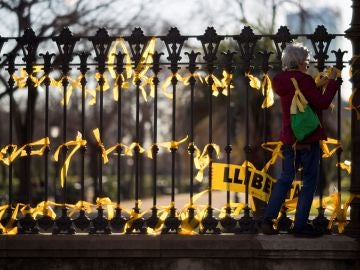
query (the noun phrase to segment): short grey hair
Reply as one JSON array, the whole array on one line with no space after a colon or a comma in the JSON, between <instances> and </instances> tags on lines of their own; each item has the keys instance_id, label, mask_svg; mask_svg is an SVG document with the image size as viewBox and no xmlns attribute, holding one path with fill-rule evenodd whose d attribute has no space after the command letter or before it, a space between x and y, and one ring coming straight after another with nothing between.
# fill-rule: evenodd
<instances>
[{"instance_id":1,"label":"short grey hair","mask_svg":"<svg viewBox=\"0 0 360 270\"><path fill-rule=\"evenodd\" d=\"M282 63L282 66L284 70L291 69L297 69L301 64L310 59L310 52L305 46L300 43L294 42L295 43L291 43L287 44L286 48L283 50L281 59Z\"/></svg>"}]
</instances>

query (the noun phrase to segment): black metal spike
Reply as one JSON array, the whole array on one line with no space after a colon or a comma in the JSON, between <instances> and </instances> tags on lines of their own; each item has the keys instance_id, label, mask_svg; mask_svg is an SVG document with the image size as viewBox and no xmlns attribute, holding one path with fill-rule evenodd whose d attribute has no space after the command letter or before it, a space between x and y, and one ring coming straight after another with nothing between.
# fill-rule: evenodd
<instances>
[{"instance_id":1,"label":"black metal spike","mask_svg":"<svg viewBox=\"0 0 360 270\"><path fill-rule=\"evenodd\" d=\"M97 31L95 36L89 38L89 39L93 44L96 56L95 59L97 61L98 65L98 70L101 74L105 72L105 67L108 54L111 44L114 39L113 37L110 37L106 29L104 28L99 28Z\"/></svg>"},{"instance_id":2,"label":"black metal spike","mask_svg":"<svg viewBox=\"0 0 360 270\"><path fill-rule=\"evenodd\" d=\"M277 58L280 62L281 58L282 52L285 48L287 43L292 43L294 39L296 39L298 36L290 34L290 32L287 26L280 26L276 34L271 38L274 42L277 54Z\"/></svg>"},{"instance_id":3,"label":"black metal spike","mask_svg":"<svg viewBox=\"0 0 360 270\"><path fill-rule=\"evenodd\" d=\"M326 28L322 25L318 25L313 34L307 36L311 41L313 48L315 52L314 57L317 61L317 67L320 72L324 71L325 66L325 62L328 58L328 51L331 40L335 38L335 35L329 34L328 33Z\"/></svg>"},{"instance_id":4,"label":"black metal spike","mask_svg":"<svg viewBox=\"0 0 360 270\"><path fill-rule=\"evenodd\" d=\"M125 37L125 40L128 41L129 45L130 45L131 57L135 64L136 67L138 64L141 60L141 56L145 48L145 46L150 38L145 36L142 31L141 28L135 28L132 33L130 37Z\"/></svg>"},{"instance_id":5,"label":"black metal spike","mask_svg":"<svg viewBox=\"0 0 360 270\"><path fill-rule=\"evenodd\" d=\"M181 50L185 41L187 38L183 36L182 36L177 28L171 28L168 33L166 37L161 38L165 43L168 52L168 56L167 58L171 63L170 70L174 73L176 73L179 68L178 63L181 59Z\"/></svg>"},{"instance_id":6,"label":"black metal spike","mask_svg":"<svg viewBox=\"0 0 360 270\"><path fill-rule=\"evenodd\" d=\"M250 69L251 61L253 59L255 46L258 40L261 39L261 36L255 35L252 30L249 26L245 26L242 30L240 34L240 35L234 37L234 38L237 42L239 47L241 56L243 60L243 71L247 73Z\"/></svg>"}]
</instances>

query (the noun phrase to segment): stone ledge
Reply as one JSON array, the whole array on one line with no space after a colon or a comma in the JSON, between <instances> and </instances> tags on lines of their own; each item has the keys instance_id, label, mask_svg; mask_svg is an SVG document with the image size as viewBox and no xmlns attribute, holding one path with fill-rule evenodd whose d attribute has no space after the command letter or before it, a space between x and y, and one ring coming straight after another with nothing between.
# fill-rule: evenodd
<instances>
[{"instance_id":1,"label":"stone ledge","mask_svg":"<svg viewBox=\"0 0 360 270\"><path fill-rule=\"evenodd\" d=\"M0 270L91 270L96 269L117 270L121 269L134 270L220 270L237 270L241 269L250 270L293 270L316 269L337 270L360 269L360 252L359 241L346 236L330 235L315 239L301 239L288 235L267 236L263 235L196 235L192 236L174 235L161 235L157 236L143 235L114 235L30 235L0 236Z\"/></svg>"},{"instance_id":2,"label":"stone ledge","mask_svg":"<svg viewBox=\"0 0 360 270\"><path fill-rule=\"evenodd\" d=\"M114 235L30 235L0 236L0 258L21 257L25 258L38 257L51 258L94 257L99 258L122 257L157 257L186 258L211 257L224 258L228 257L241 258L271 258L304 259L334 259L338 258L360 260L360 242L347 236L329 235L314 239L295 238L290 235L267 236L263 235L195 235L191 236L177 235L161 235L157 236L145 235Z\"/></svg>"}]
</instances>

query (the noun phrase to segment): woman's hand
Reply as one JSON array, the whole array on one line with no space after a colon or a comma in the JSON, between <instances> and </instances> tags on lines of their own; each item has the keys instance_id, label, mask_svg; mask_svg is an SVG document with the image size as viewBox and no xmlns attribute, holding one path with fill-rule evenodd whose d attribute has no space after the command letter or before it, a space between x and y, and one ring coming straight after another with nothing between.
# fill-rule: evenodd
<instances>
[{"instance_id":1,"label":"woman's hand","mask_svg":"<svg viewBox=\"0 0 360 270\"><path fill-rule=\"evenodd\" d=\"M316 84L317 86L318 87L322 87L327 85L329 78L325 76L321 76L319 80L319 82L318 80Z\"/></svg>"},{"instance_id":2,"label":"woman's hand","mask_svg":"<svg viewBox=\"0 0 360 270\"><path fill-rule=\"evenodd\" d=\"M337 69L335 68L331 68L331 71L328 77L330 79L336 79L337 75Z\"/></svg>"}]
</instances>

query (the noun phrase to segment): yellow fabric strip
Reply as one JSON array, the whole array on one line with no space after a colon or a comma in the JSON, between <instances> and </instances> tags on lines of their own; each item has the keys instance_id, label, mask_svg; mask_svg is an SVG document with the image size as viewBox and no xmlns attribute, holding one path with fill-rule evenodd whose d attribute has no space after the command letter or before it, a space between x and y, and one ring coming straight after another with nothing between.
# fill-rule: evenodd
<instances>
[{"instance_id":1,"label":"yellow fabric strip","mask_svg":"<svg viewBox=\"0 0 360 270\"><path fill-rule=\"evenodd\" d=\"M47 147L50 145L50 141L48 137L47 137L37 140L37 141L26 144L19 148L15 145L8 145L4 147L0 150L2 154L2 160L5 165L9 166L15 159L19 157L23 157L28 155L26 151L27 146L33 147L37 146L41 146L40 149L35 150L31 149L30 155L35 155L42 156ZM9 155L7 152L9 147L13 148L11 153Z\"/></svg>"},{"instance_id":2,"label":"yellow fabric strip","mask_svg":"<svg viewBox=\"0 0 360 270\"><path fill-rule=\"evenodd\" d=\"M265 98L261 106L261 108L270 108L274 103L274 94L271 81L268 75L269 74L265 74L263 78L263 80L261 84L262 93L265 97Z\"/></svg>"},{"instance_id":3,"label":"yellow fabric strip","mask_svg":"<svg viewBox=\"0 0 360 270\"><path fill-rule=\"evenodd\" d=\"M101 207L106 206L107 210L107 219L110 220L114 217L114 210L113 203L112 203L110 198L108 197L101 197L103 198L98 197L96 200L96 204Z\"/></svg>"},{"instance_id":4,"label":"yellow fabric strip","mask_svg":"<svg viewBox=\"0 0 360 270\"><path fill-rule=\"evenodd\" d=\"M80 147L87 145L87 141L82 139L82 135L79 131L78 133L75 140L72 140L64 143L57 147L53 156L55 161L58 161L58 158L60 150L64 147L73 146L75 146L67 156L63 165L60 172L60 179L61 187L64 187L65 178L67 175L68 170L71 160L72 156L76 153L76 151L80 149Z\"/></svg>"},{"instance_id":5,"label":"yellow fabric strip","mask_svg":"<svg viewBox=\"0 0 360 270\"><path fill-rule=\"evenodd\" d=\"M53 219L57 218L56 217L56 214L52 208L51 209L51 205L56 206L57 204L53 202L49 201L43 201L39 203L38 203L35 208L32 209L31 213L33 218L36 219L38 215L47 216L48 216Z\"/></svg>"},{"instance_id":6,"label":"yellow fabric strip","mask_svg":"<svg viewBox=\"0 0 360 270\"><path fill-rule=\"evenodd\" d=\"M195 178L197 181L202 182L203 178L204 171L209 165L212 160L210 160L210 157L208 153L208 149L211 145L215 151L217 158L221 157L220 156L220 146L214 143L210 144L206 144L204 147L203 151L201 152L198 147L194 145L195 148L194 165L198 172Z\"/></svg>"},{"instance_id":7,"label":"yellow fabric strip","mask_svg":"<svg viewBox=\"0 0 360 270\"><path fill-rule=\"evenodd\" d=\"M20 204L18 204L20 203L16 204L15 208L12 213L11 217L8 223L3 226L0 222L0 228L4 234L11 235L16 235L18 232L17 226L13 226L15 221L19 210ZM9 207L9 205L3 205L1 206L0 207L0 220L1 220L5 212Z\"/></svg>"},{"instance_id":8,"label":"yellow fabric strip","mask_svg":"<svg viewBox=\"0 0 360 270\"><path fill-rule=\"evenodd\" d=\"M346 160L344 162L338 163L337 162L336 166L340 166L340 168L347 171L349 175L351 172L351 162Z\"/></svg>"},{"instance_id":9,"label":"yellow fabric strip","mask_svg":"<svg viewBox=\"0 0 360 270\"><path fill-rule=\"evenodd\" d=\"M282 156L281 148L283 144L281 141L278 141L274 142L270 142L262 143L261 146L262 148L271 152L272 152L272 155L269 161L267 162L262 170L262 171L267 172L270 166L276 163L276 162L278 158L279 157L283 159L283 154Z\"/></svg>"},{"instance_id":10,"label":"yellow fabric strip","mask_svg":"<svg viewBox=\"0 0 360 270\"><path fill-rule=\"evenodd\" d=\"M183 143L188 140L188 136L185 137L178 141L160 142L157 143L152 145L148 148L147 153L148 158L152 159L153 158L152 154L152 150L154 145L168 149L168 151L171 151L171 149L178 149L179 145Z\"/></svg>"},{"instance_id":11,"label":"yellow fabric strip","mask_svg":"<svg viewBox=\"0 0 360 270\"><path fill-rule=\"evenodd\" d=\"M249 85L253 88L257 90L260 90L262 84L261 83L259 79L253 75L248 72L248 73L245 74L246 78L247 76L249 80Z\"/></svg>"},{"instance_id":12,"label":"yellow fabric strip","mask_svg":"<svg viewBox=\"0 0 360 270\"><path fill-rule=\"evenodd\" d=\"M344 108L346 110L354 110L356 112L357 120L360 120L360 105L354 105L353 103L353 99L355 94L357 90L358 89L354 89L354 90L349 98L348 102L349 104L349 106Z\"/></svg>"},{"instance_id":13,"label":"yellow fabric strip","mask_svg":"<svg viewBox=\"0 0 360 270\"><path fill-rule=\"evenodd\" d=\"M296 111L304 112L304 109L305 107L308 103L306 99L300 90L297 82L295 78L291 78L291 82L292 81L295 88L295 93L291 103L290 112L291 114L295 114L298 112Z\"/></svg>"},{"instance_id":14,"label":"yellow fabric strip","mask_svg":"<svg viewBox=\"0 0 360 270\"><path fill-rule=\"evenodd\" d=\"M132 150L129 146L125 146L127 145L120 143L119 143L115 144L116 145L109 147L111 148L106 149L106 154L108 155L119 148L122 148L122 153L121 155L131 156L133 155L132 152L133 148Z\"/></svg>"},{"instance_id":15,"label":"yellow fabric strip","mask_svg":"<svg viewBox=\"0 0 360 270\"><path fill-rule=\"evenodd\" d=\"M341 144L341 142L339 140L331 138L326 139L328 140L321 140L320 143L321 148L323 152L322 158L328 158L332 156L336 153L336 151L342 147ZM331 150L329 150L329 145L334 145L334 148Z\"/></svg>"},{"instance_id":16,"label":"yellow fabric strip","mask_svg":"<svg viewBox=\"0 0 360 270\"><path fill-rule=\"evenodd\" d=\"M105 164L109 163L108 162L107 152L101 140L100 136L100 132L98 128L97 128L93 130L93 134L95 138L95 139L97 142L99 147L100 147L102 155L104 165Z\"/></svg>"}]
</instances>

